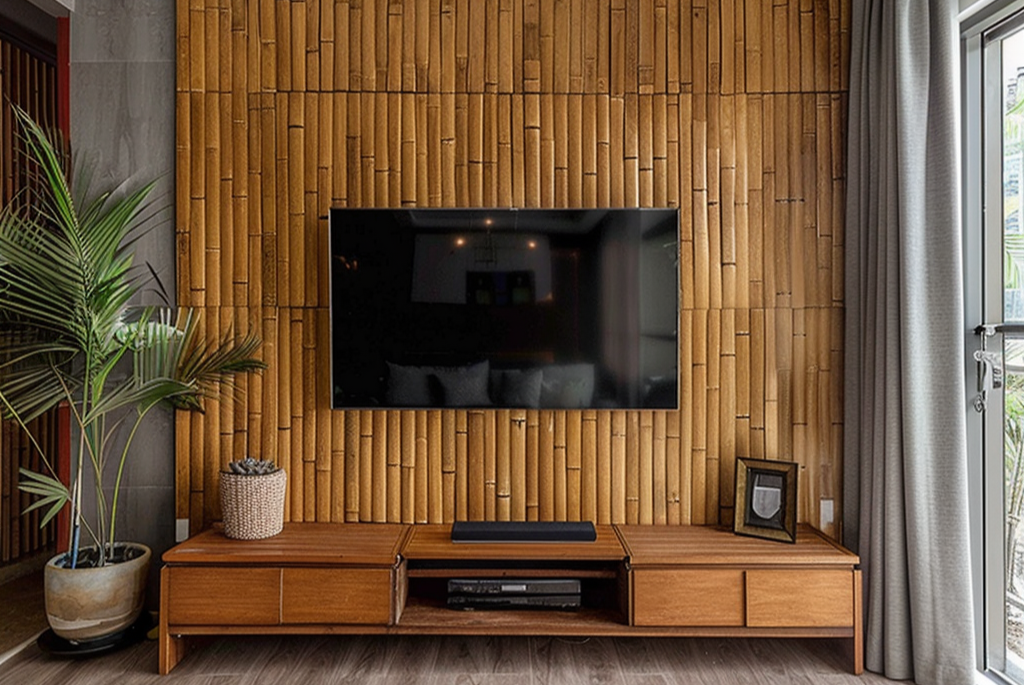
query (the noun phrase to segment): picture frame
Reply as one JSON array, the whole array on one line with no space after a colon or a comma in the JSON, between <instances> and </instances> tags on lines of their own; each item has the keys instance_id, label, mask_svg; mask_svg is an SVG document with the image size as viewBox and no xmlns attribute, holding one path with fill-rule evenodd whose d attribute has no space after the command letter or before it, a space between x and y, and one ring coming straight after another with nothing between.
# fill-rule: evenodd
<instances>
[{"instance_id":1,"label":"picture frame","mask_svg":"<svg viewBox=\"0 0 1024 685\"><path fill-rule=\"evenodd\" d=\"M735 482L734 533L749 536L791 543L796 543L797 475L797 463L791 462L766 460L738 457L736 461Z\"/></svg>"}]
</instances>

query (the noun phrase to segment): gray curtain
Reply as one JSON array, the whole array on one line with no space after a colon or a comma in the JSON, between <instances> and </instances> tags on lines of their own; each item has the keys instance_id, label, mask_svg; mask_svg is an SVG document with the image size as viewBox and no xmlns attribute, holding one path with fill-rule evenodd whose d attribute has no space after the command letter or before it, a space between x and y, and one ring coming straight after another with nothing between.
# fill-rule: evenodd
<instances>
[{"instance_id":1,"label":"gray curtain","mask_svg":"<svg viewBox=\"0 0 1024 685\"><path fill-rule=\"evenodd\" d=\"M940 684L972 683L975 663L968 527L962 280L958 168L957 35L956 4L947 0L861 0L852 3L846 239L845 426L845 542L861 554L864 580L866 668L893 678Z\"/></svg>"}]
</instances>

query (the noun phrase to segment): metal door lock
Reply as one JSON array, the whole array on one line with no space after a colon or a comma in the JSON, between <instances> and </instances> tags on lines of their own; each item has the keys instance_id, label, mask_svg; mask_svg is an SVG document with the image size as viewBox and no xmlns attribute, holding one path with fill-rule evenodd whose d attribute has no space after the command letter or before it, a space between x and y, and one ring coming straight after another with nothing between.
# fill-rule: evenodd
<instances>
[{"instance_id":1,"label":"metal door lock","mask_svg":"<svg viewBox=\"0 0 1024 685\"><path fill-rule=\"evenodd\" d=\"M1001 352L982 350L978 350L974 352L974 358L979 364L979 385L978 390L983 393L991 389L998 389L1003 387L1004 374L1003 361L1003 356Z\"/></svg>"}]
</instances>

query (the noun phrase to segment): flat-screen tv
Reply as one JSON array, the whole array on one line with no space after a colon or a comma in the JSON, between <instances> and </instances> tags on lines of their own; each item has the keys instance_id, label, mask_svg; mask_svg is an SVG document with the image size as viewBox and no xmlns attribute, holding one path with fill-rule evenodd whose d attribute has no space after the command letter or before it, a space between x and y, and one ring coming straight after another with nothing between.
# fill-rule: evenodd
<instances>
[{"instance_id":1,"label":"flat-screen tv","mask_svg":"<svg viewBox=\"0 0 1024 685\"><path fill-rule=\"evenodd\" d=\"M337 408L456 408L625 409L678 407L678 210L670 209L333 209L329 212L332 407Z\"/></svg>"}]
</instances>

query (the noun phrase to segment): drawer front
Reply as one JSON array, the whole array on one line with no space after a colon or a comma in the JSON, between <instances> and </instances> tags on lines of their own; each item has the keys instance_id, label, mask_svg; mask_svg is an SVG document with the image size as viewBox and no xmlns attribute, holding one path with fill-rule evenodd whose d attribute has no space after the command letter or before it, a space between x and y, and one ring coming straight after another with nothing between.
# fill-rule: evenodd
<instances>
[{"instance_id":1,"label":"drawer front","mask_svg":"<svg viewBox=\"0 0 1024 685\"><path fill-rule=\"evenodd\" d=\"M364 624L389 625L392 621L391 613L393 590L391 568L341 568L329 569L307 568L285 568L283 578L282 618L285 624Z\"/></svg>"},{"instance_id":2,"label":"drawer front","mask_svg":"<svg viewBox=\"0 0 1024 685\"><path fill-rule=\"evenodd\" d=\"M852 627L854 623L854 579L852 570L752 570L747 572L747 625L753 627Z\"/></svg>"},{"instance_id":3,"label":"drawer front","mask_svg":"<svg viewBox=\"0 0 1024 685\"><path fill-rule=\"evenodd\" d=\"M684 626L693 627L716 626L742 626L744 622L744 586L742 569L641 569L633 571L634 585L633 624L640 626Z\"/></svg>"},{"instance_id":4,"label":"drawer front","mask_svg":"<svg viewBox=\"0 0 1024 685\"><path fill-rule=\"evenodd\" d=\"M169 569L168 623L172 625L276 625L280 622L281 568L174 567Z\"/></svg>"}]
</instances>

